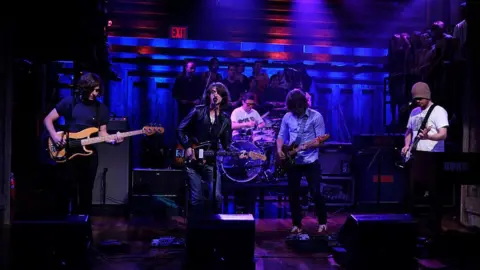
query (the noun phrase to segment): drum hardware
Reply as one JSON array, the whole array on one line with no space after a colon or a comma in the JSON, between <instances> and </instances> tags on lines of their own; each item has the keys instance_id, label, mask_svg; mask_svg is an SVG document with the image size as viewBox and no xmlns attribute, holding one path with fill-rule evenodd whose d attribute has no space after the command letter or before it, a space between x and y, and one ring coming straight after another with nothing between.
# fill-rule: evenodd
<instances>
[{"instance_id":1,"label":"drum hardware","mask_svg":"<svg viewBox=\"0 0 480 270\"><path fill-rule=\"evenodd\" d=\"M234 160L225 156L221 165L221 170L226 177L235 182L245 183L257 180L260 182L277 182L285 178L286 172L275 163L275 146L282 119L286 112L286 108L276 108L261 116L265 123L265 127L258 129L249 129L239 130L239 134L235 136L232 146L233 149L248 151L253 151L267 155L267 161ZM274 116L272 118L266 117L268 115ZM270 151L270 155L266 154Z\"/></svg>"}]
</instances>

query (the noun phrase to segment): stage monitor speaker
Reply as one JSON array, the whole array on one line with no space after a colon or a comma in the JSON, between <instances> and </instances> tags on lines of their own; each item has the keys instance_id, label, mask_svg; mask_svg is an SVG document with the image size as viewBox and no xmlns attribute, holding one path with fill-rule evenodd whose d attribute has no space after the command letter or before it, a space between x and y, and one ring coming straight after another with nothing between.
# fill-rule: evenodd
<instances>
[{"instance_id":1,"label":"stage monitor speaker","mask_svg":"<svg viewBox=\"0 0 480 270\"><path fill-rule=\"evenodd\" d=\"M219 214L205 220L193 220L188 222L186 245L187 243L187 269L230 269L255 270L254 254L255 246L255 218L250 214L243 215L230 214Z\"/></svg>"},{"instance_id":2,"label":"stage monitor speaker","mask_svg":"<svg viewBox=\"0 0 480 270\"><path fill-rule=\"evenodd\" d=\"M33 262L38 269L44 268L45 269L90 269L88 258L89 256L89 249L92 238L91 223L88 215L71 215L61 219L41 220L30 220L14 221L11 226L10 245L9 253L10 259L10 268L6 269L19 270L30 268Z\"/></svg>"},{"instance_id":3,"label":"stage monitor speaker","mask_svg":"<svg viewBox=\"0 0 480 270\"><path fill-rule=\"evenodd\" d=\"M409 214L378 214L360 215L352 214L347 218L338 235L338 241L346 253L341 257L345 260L339 263L344 265L348 269L410 269L411 265L413 264L417 241L417 223Z\"/></svg>"},{"instance_id":4,"label":"stage monitor speaker","mask_svg":"<svg viewBox=\"0 0 480 270\"><path fill-rule=\"evenodd\" d=\"M130 173L130 147L131 139L126 137L123 143L117 145L113 145L104 143L96 145L98 151L99 161L96 178L95 178L92 201L93 205L103 204L104 202L108 205L120 205L127 204L128 200Z\"/></svg>"}]
</instances>

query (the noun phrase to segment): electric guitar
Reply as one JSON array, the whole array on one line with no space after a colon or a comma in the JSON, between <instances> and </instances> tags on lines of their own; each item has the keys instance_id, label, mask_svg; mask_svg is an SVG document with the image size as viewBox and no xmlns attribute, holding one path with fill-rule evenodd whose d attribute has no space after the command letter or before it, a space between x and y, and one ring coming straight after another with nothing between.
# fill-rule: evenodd
<instances>
[{"instance_id":1,"label":"electric guitar","mask_svg":"<svg viewBox=\"0 0 480 270\"><path fill-rule=\"evenodd\" d=\"M403 155L403 164L399 165L399 167L403 168L413 157L412 149L416 149L418 144L421 140L417 133L417 136L415 137L413 142L406 152ZM428 133L430 131L431 127L428 127L426 132Z\"/></svg>"},{"instance_id":2,"label":"electric guitar","mask_svg":"<svg viewBox=\"0 0 480 270\"><path fill-rule=\"evenodd\" d=\"M295 158L298 153L298 152L309 149L313 147L317 144L320 144L324 142L329 139L330 135L329 134L325 134L305 143L298 145L294 143L293 144L288 146L284 145L282 148L282 152L284 153L285 157L285 159L280 159L277 153L276 157L277 156L276 162L278 166L284 170L286 170L290 167L295 164Z\"/></svg>"},{"instance_id":3,"label":"electric guitar","mask_svg":"<svg viewBox=\"0 0 480 270\"><path fill-rule=\"evenodd\" d=\"M108 141L114 140L117 136L125 138L127 137L139 135L145 135L149 136L157 133L162 134L164 133L164 127L146 126L141 129L107 136L97 137L91 136L99 132L99 129L95 127L90 127L78 132L72 132L68 133L68 137L63 131L57 132L58 135L62 136L62 140L66 143L62 146L59 146L49 137L47 142L48 148L47 150L52 160L58 163L63 163L78 156L88 156L92 154L93 150L87 148L87 146Z\"/></svg>"},{"instance_id":4,"label":"electric guitar","mask_svg":"<svg viewBox=\"0 0 480 270\"><path fill-rule=\"evenodd\" d=\"M206 158L210 157L221 156L236 156L240 157L243 154L247 155L245 156L254 160L259 160L266 161L266 156L260 153L252 151L247 152L243 151L229 151L221 150L217 151L209 150L205 150L202 148L210 144L205 143L203 144L193 145L192 148L195 154L196 160L186 159L186 149L180 144L178 144L175 153L175 158L174 165L181 167L187 164L191 164L196 161L199 164L206 164Z\"/></svg>"}]
</instances>

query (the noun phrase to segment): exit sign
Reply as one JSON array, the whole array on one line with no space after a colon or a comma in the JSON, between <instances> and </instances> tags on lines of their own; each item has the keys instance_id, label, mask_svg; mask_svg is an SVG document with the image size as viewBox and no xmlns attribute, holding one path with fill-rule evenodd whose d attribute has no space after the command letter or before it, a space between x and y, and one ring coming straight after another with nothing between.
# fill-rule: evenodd
<instances>
[{"instance_id":1,"label":"exit sign","mask_svg":"<svg viewBox=\"0 0 480 270\"><path fill-rule=\"evenodd\" d=\"M170 38L175 39L187 39L188 37L188 27L184 26L171 26L170 29Z\"/></svg>"}]
</instances>

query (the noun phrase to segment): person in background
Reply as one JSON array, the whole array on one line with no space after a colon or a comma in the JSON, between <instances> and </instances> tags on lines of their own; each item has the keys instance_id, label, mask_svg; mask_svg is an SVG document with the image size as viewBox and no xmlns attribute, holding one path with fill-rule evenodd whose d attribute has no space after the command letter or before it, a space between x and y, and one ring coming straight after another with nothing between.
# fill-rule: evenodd
<instances>
[{"instance_id":1,"label":"person in background","mask_svg":"<svg viewBox=\"0 0 480 270\"><path fill-rule=\"evenodd\" d=\"M201 80L199 76L195 74L196 64L191 60L186 60L183 66L183 70L176 79L174 85L172 89L172 94L173 98L177 101L178 111L178 117L179 121L185 117L191 111L193 107L200 104L203 91Z\"/></svg>"}]
</instances>

